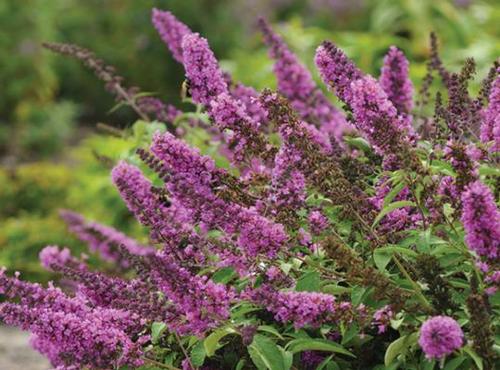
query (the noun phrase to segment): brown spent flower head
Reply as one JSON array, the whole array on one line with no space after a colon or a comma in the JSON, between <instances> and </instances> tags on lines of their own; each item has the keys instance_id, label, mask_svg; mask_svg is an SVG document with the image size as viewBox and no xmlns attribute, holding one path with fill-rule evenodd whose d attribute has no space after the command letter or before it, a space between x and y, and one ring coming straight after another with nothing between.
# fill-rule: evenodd
<instances>
[{"instance_id":1,"label":"brown spent flower head","mask_svg":"<svg viewBox=\"0 0 500 370\"><path fill-rule=\"evenodd\" d=\"M328 257L334 260L338 266L346 271L349 283L356 284L360 284L366 287L374 287L374 298L379 300L383 299L387 299L396 312L401 310L409 299L410 295L395 285L382 273L371 266L367 266L362 258L351 248L336 236L331 236L321 241L321 246L325 251Z\"/></svg>"},{"instance_id":2,"label":"brown spent flower head","mask_svg":"<svg viewBox=\"0 0 500 370\"><path fill-rule=\"evenodd\" d=\"M451 295L449 282L443 278L444 271L436 257L428 254L422 254L417 257L415 265L418 277L429 286L428 290L429 294L432 298L433 307L441 314L447 314L447 310L452 310L457 308L456 304L453 301Z\"/></svg>"},{"instance_id":3,"label":"brown spent flower head","mask_svg":"<svg viewBox=\"0 0 500 370\"><path fill-rule=\"evenodd\" d=\"M367 205L366 197L360 189L354 189L351 183L345 177L338 163L330 156L323 153L318 145L310 139L309 135L301 124L299 119L296 114L290 106L287 99L267 89L262 92L260 99L262 104L268 111L269 119L274 122L279 127L284 126L286 130L290 130L293 134L289 136L292 143L304 155L299 170L302 172L310 184L327 197L335 204L343 205L349 209L356 207L356 212L361 212L360 205ZM370 223L370 220L363 220L363 222Z\"/></svg>"},{"instance_id":4,"label":"brown spent flower head","mask_svg":"<svg viewBox=\"0 0 500 370\"><path fill-rule=\"evenodd\" d=\"M499 356L493 351L494 339L494 334L491 322L491 310L487 296L480 294L477 290L478 279L474 278L471 282L471 292L466 302L470 320L470 336L472 339L472 347L483 360L485 365L484 369L490 370L494 370Z\"/></svg>"}]
</instances>

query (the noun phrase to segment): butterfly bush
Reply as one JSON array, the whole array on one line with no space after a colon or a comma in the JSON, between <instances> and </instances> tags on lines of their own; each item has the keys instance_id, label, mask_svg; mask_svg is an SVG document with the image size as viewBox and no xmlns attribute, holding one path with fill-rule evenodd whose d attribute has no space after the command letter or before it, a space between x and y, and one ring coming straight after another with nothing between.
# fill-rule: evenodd
<instances>
[{"instance_id":1,"label":"butterfly bush","mask_svg":"<svg viewBox=\"0 0 500 370\"><path fill-rule=\"evenodd\" d=\"M45 44L48 49L76 58L93 71L120 103L128 104L151 129L140 138L131 137L135 151L125 153L114 164L110 178L130 212L146 230L147 237L139 240L69 210L60 211L69 231L88 246L88 254L96 254L107 263L98 267L86 254L76 257L67 247L50 245L40 251L40 262L61 285L24 282L18 272L0 271L0 319L31 333L31 346L46 356L56 369L193 369L432 368L437 361L444 368L494 369L498 359L498 289L500 282L500 214L498 210L500 71L497 60L481 83L476 97L468 93L477 66L468 58L460 71L449 71L439 57L436 35L432 35L427 72L418 94L410 77L411 66L403 51L392 45L384 57L379 77L364 72L332 41L324 41L313 56L317 71L310 71L265 19L257 21L272 62L278 90L255 91L222 69L208 41L167 11L153 9L152 22L173 58L184 67L183 100L194 108L185 112L124 82L117 72L85 48L63 44Z\"/></svg>"}]
</instances>

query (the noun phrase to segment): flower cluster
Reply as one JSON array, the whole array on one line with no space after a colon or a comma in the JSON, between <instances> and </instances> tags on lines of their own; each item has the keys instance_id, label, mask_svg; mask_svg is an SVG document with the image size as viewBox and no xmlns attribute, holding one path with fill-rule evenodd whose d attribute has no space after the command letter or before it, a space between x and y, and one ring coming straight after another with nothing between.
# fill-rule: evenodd
<instances>
[{"instance_id":1,"label":"flower cluster","mask_svg":"<svg viewBox=\"0 0 500 370\"><path fill-rule=\"evenodd\" d=\"M489 98L489 106L483 110L483 122L481 126L481 140L486 143L491 142L490 151L492 152L496 152L500 151L500 81L500 77L499 75L495 80L493 84ZM500 75L500 68L495 72Z\"/></svg>"},{"instance_id":2,"label":"flower cluster","mask_svg":"<svg viewBox=\"0 0 500 370\"><path fill-rule=\"evenodd\" d=\"M0 317L5 323L18 326L32 333L34 346L49 358L54 366L64 369L72 369L84 367L96 368L127 365L132 366L142 366L142 344L147 338L136 339L141 327L140 318L132 315L127 311L88 306L84 297L68 297L60 290L54 287L44 288L37 284L26 283L21 281L16 277L7 277L3 270L0 274L1 287L0 292L10 298L19 298L19 303L3 302L0 306Z\"/></svg>"},{"instance_id":3,"label":"flower cluster","mask_svg":"<svg viewBox=\"0 0 500 370\"><path fill-rule=\"evenodd\" d=\"M410 114L413 107L413 85L409 77L409 63L405 56L400 50L393 46L389 50L384 59L379 81L382 88L386 93L389 99L394 105L399 113L406 114Z\"/></svg>"},{"instance_id":4,"label":"flower cluster","mask_svg":"<svg viewBox=\"0 0 500 370\"><path fill-rule=\"evenodd\" d=\"M466 233L466 240L468 247L479 255L494 261L500 257L500 213L496 206L493 195L488 187L478 181L471 184L462 194L463 211L462 216L462 220Z\"/></svg>"},{"instance_id":5,"label":"flower cluster","mask_svg":"<svg viewBox=\"0 0 500 370\"><path fill-rule=\"evenodd\" d=\"M311 73L265 20L258 21L274 65L278 91L258 91L237 81L221 68L207 40L165 10L153 9L152 21L160 36L185 71L185 102L197 105L188 114L155 98L136 95L137 89L124 88L123 79L89 51L70 45L49 44L49 49L81 59L122 103L131 105L143 120L154 114L158 131L149 131L112 167L111 180L132 215L150 232L140 243L118 230L84 218L73 211L60 211L71 232L108 263L103 271L96 270L93 259L73 257L69 249L50 245L39 252L42 265L60 278L62 288L26 282L0 271L0 320L32 332L32 346L49 358L57 369L157 368L188 369L254 368L307 369L319 366L348 369L389 367L420 368L422 358L444 362L467 342L459 361L470 369L480 356L485 369L493 368L497 360L494 347L500 278L500 213L498 209L499 71L496 63L475 98L468 89L476 64L468 59L460 72L449 72L439 58L435 36L431 39L431 59L423 88L422 104L429 100L432 75L436 70L444 83L436 97L432 118L414 111L415 96L407 59L400 49L390 46L378 78L362 72L342 50L327 40L316 51L315 62L324 83L337 97L331 96L315 83ZM404 354L393 360L393 349L409 340ZM415 345L421 320L419 347Z\"/></svg>"},{"instance_id":6,"label":"flower cluster","mask_svg":"<svg viewBox=\"0 0 500 370\"><path fill-rule=\"evenodd\" d=\"M451 318L446 316L436 316L428 320L422 325L420 334L419 343L426 355L427 359L439 359L452 353L456 349L460 348L463 344L463 333L457 322Z\"/></svg>"},{"instance_id":7,"label":"flower cluster","mask_svg":"<svg viewBox=\"0 0 500 370\"><path fill-rule=\"evenodd\" d=\"M67 224L70 231L74 233L81 240L86 242L91 252L99 252L102 259L115 263L118 266L125 268L129 267L128 261L123 259L119 248L124 248L130 253L137 255L145 255L149 253L153 253L154 249L148 246L144 246L115 229L95 222L86 221L81 215L67 210L63 210L59 213Z\"/></svg>"},{"instance_id":8,"label":"flower cluster","mask_svg":"<svg viewBox=\"0 0 500 370\"><path fill-rule=\"evenodd\" d=\"M340 138L342 134L348 127L344 117L331 103L316 85L308 69L300 63L298 59L289 49L280 36L275 33L267 22L262 17L259 21L259 25L264 35L264 40L270 49L270 56L276 60L274 67L274 71L278 81L278 90L282 94L289 100L292 106L304 120L321 128L322 131L331 133L336 138Z\"/></svg>"}]
</instances>

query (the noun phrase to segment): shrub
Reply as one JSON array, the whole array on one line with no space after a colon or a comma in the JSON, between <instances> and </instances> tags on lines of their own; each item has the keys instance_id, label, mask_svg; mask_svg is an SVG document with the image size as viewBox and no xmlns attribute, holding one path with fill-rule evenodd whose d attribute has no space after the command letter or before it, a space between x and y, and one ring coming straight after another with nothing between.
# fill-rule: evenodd
<instances>
[{"instance_id":1,"label":"shrub","mask_svg":"<svg viewBox=\"0 0 500 370\"><path fill-rule=\"evenodd\" d=\"M325 41L316 50L315 63L323 80L344 107L337 109L288 47L263 19L259 24L275 64L278 93L267 89L260 92L236 82L221 70L206 40L179 22L171 13L153 10L153 24L186 72L185 99L196 105L196 111L184 113L127 85L115 71L89 51L73 45L48 44L49 49L78 58L94 71L120 103L130 105L145 122L138 123L137 152L114 165L110 176L129 210L149 232L150 242L145 246L114 229L92 222L69 210L62 214L70 229L94 251L117 263L114 273L95 271L86 261L50 245L39 254L43 265L66 278L65 290L28 283L1 271L0 288L7 301L0 305L0 316L7 323L31 331L34 346L58 368L229 369L359 369L434 368L436 364L451 369L493 369L498 359L494 333L498 326L500 215L490 185L498 184L498 119L500 82L497 63L492 67L477 96L469 96L468 85L475 72L475 62L468 58L460 72L449 71L440 60L434 35L431 39L431 57L416 107L404 52L392 46L386 55L379 80L363 72L333 42ZM443 85L434 97L429 89L436 74ZM425 116L431 97L435 107L432 115ZM201 144L204 154L186 142ZM144 141L153 130L152 143Z\"/></svg>"}]
</instances>

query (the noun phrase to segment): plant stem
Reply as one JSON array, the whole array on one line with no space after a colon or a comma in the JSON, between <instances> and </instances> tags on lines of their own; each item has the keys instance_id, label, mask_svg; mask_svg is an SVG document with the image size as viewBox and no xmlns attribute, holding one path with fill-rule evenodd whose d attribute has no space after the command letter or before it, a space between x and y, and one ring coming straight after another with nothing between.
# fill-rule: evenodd
<instances>
[{"instance_id":1,"label":"plant stem","mask_svg":"<svg viewBox=\"0 0 500 370\"><path fill-rule=\"evenodd\" d=\"M419 285L413 280L406 269L402 264L398 258L397 254L395 252L392 256L392 258L400 271L405 277L407 279L408 279L415 290L415 293L418 299L423 306L431 310L433 310L432 306L423 294L421 289Z\"/></svg>"},{"instance_id":2,"label":"plant stem","mask_svg":"<svg viewBox=\"0 0 500 370\"><path fill-rule=\"evenodd\" d=\"M188 354L183 345L180 338L176 332L174 332L175 337L186 359L189 365L192 369L196 369L195 368L192 364Z\"/></svg>"},{"instance_id":3,"label":"plant stem","mask_svg":"<svg viewBox=\"0 0 500 370\"><path fill-rule=\"evenodd\" d=\"M171 370L182 370L178 368L167 364L162 363L152 359L145 357L144 360L149 363L159 367Z\"/></svg>"},{"instance_id":4,"label":"plant stem","mask_svg":"<svg viewBox=\"0 0 500 370\"><path fill-rule=\"evenodd\" d=\"M123 88L120 84L116 83L115 83L114 87L118 93L127 103L141 118L143 120L147 122L150 122L150 118L138 107L134 100Z\"/></svg>"}]
</instances>

